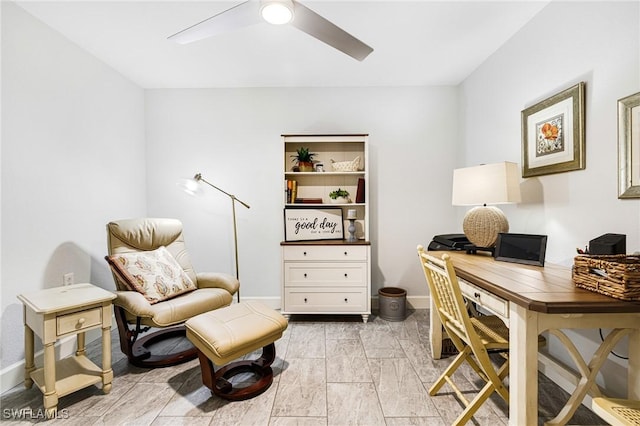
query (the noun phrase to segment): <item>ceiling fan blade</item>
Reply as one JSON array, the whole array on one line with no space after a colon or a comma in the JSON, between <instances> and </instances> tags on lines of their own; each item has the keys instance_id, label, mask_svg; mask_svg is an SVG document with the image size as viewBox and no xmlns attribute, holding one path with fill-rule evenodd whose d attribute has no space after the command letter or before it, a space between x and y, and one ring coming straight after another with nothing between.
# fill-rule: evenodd
<instances>
[{"instance_id":1,"label":"ceiling fan blade","mask_svg":"<svg viewBox=\"0 0 640 426\"><path fill-rule=\"evenodd\" d=\"M364 60L373 50L372 48L307 7L294 0L295 17L291 24L297 28L323 42L360 61Z\"/></svg>"},{"instance_id":2,"label":"ceiling fan blade","mask_svg":"<svg viewBox=\"0 0 640 426\"><path fill-rule=\"evenodd\" d=\"M184 44L200 40L209 37L240 28L263 22L260 17L260 6L258 1L249 0L239 4L229 9L181 31L167 38L181 44Z\"/></svg>"}]
</instances>

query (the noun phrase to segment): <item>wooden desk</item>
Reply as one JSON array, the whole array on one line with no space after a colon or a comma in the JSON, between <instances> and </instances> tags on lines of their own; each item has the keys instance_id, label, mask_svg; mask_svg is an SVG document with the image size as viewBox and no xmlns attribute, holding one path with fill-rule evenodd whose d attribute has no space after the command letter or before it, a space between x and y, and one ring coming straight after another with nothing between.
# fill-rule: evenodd
<instances>
[{"instance_id":1,"label":"wooden desk","mask_svg":"<svg viewBox=\"0 0 640 426\"><path fill-rule=\"evenodd\" d=\"M58 398L101 381L104 394L110 393L113 374L111 367L111 303L116 295L91 284L77 284L68 286L51 288L17 296L24 303L25 347L25 387L29 388L35 383L43 393L43 403L47 418L56 417ZM85 332L96 328L102 328L102 368L97 367L85 354ZM55 358L54 344L60 338L77 334L77 350L75 356L68 357L56 363ZM44 364L42 368L36 369L34 361L34 333L40 337L44 346Z\"/></svg>"},{"instance_id":2,"label":"wooden desk","mask_svg":"<svg viewBox=\"0 0 640 426\"><path fill-rule=\"evenodd\" d=\"M546 424L564 424L569 420L587 393L600 397L600 390L595 384L596 375L612 349L623 336L629 335L628 398L640 401L640 303L625 302L575 287L571 277L571 268L552 264L541 267L495 261L492 257L480 254L471 256L463 252L449 251L465 297L503 318L510 329L510 355L511 359L509 377L510 388L509 421L511 425L537 425L538 395L537 371L538 367L538 334L547 331L558 338L571 355L582 378L566 405L554 420ZM560 329L585 329L589 328L614 329L605 339L587 364L573 344ZM442 326L432 304L430 339L434 359L441 356ZM428 252L438 258L446 252Z\"/></svg>"}]
</instances>

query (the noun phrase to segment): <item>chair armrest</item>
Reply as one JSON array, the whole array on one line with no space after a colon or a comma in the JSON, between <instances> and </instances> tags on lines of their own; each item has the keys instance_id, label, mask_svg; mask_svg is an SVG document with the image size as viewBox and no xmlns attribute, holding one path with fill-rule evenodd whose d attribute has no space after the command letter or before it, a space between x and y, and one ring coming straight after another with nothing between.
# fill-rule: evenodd
<instances>
[{"instance_id":1,"label":"chair armrest","mask_svg":"<svg viewBox=\"0 0 640 426\"><path fill-rule=\"evenodd\" d=\"M222 273L202 272L196 274L198 288L221 288L227 290L232 295L238 291L240 284L236 278L228 274Z\"/></svg>"},{"instance_id":2,"label":"chair armrest","mask_svg":"<svg viewBox=\"0 0 640 426\"><path fill-rule=\"evenodd\" d=\"M117 297L114 301L114 304L121 307L126 311L134 315L134 316L152 318L154 314L151 308L151 305L143 295L135 291L116 291L115 293Z\"/></svg>"}]
</instances>

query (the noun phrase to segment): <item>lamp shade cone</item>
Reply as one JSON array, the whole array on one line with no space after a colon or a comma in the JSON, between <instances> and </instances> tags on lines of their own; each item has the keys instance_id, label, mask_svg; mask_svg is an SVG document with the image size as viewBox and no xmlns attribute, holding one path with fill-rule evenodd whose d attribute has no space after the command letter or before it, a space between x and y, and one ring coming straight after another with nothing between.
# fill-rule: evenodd
<instances>
[{"instance_id":1,"label":"lamp shade cone","mask_svg":"<svg viewBox=\"0 0 640 426\"><path fill-rule=\"evenodd\" d=\"M197 180L192 178L190 179L182 179L178 181L177 186L189 195L196 196L201 194L201 188Z\"/></svg>"},{"instance_id":2,"label":"lamp shade cone","mask_svg":"<svg viewBox=\"0 0 640 426\"><path fill-rule=\"evenodd\" d=\"M498 208L494 206L477 206L468 211L463 220L463 231L469 241L477 247L486 248L495 247L499 233L508 232L509 228L508 220L503 212Z\"/></svg>"}]
</instances>

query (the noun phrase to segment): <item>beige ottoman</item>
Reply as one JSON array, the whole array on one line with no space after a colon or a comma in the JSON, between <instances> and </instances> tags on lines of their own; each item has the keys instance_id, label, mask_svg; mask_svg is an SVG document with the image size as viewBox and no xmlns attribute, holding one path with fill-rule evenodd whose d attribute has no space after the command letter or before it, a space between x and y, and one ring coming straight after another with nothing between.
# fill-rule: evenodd
<instances>
[{"instance_id":1,"label":"beige ottoman","mask_svg":"<svg viewBox=\"0 0 640 426\"><path fill-rule=\"evenodd\" d=\"M281 337L288 324L286 319L278 312L258 302L248 301L204 313L190 319L185 324L187 337L197 349L201 367L203 383L216 395L229 400L242 400L251 398L260 394L269 388L273 380L273 372L270 366L275 359L275 341ZM237 374L252 372L256 377L256 382L246 387L234 389L229 379ZM255 360L238 361L228 364L231 361L256 350L262 347L262 356ZM214 372L213 364L223 367Z\"/></svg>"}]
</instances>

